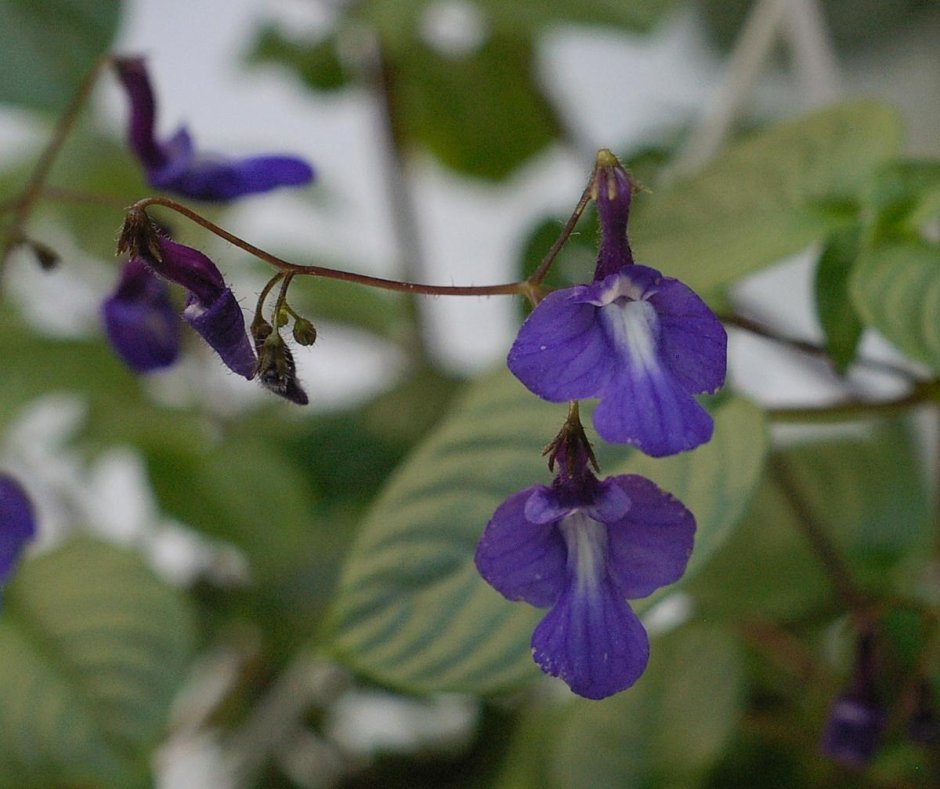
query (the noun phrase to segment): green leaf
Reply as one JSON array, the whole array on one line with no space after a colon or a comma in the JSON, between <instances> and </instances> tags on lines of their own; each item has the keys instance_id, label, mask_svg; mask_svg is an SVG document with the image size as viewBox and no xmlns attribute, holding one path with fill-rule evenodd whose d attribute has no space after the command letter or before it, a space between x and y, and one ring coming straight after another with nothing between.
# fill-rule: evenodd
<instances>
[{"instance_id":1,"label":"green leaf","mask_svg":"<svg viewBox=\"0 0 940 789\"><path fill-rule=\"evenodd\" d=\"M253 577L272 584L283 580L286 572L302 563L313 538L315 512L313 498L305 478L280 449L262 436L230 435L220 442L209 435L190 435L188 445L182 446L178 430L165 441L157 440L140 446L146 457L150 478L162 508L189 525L209 535L229 541L245 551L251 563Z\"/></svg>"},{"instance_id":2,"label":"green leaf","mask_svg":"<svg viewBox=\"0 0 940 789\"><path fill-rule=\"evenodd\" d=\"M877 228L876 243L907 241L917 238L926 224L940 216L940 161L930 160L901 160L890 164L880 172L873 186L869 201L877 214Z\"/></svg>"},{"instance_id":3,"label":"green leaf","mask_svg":"<svg viewBox=\"0 0 940 789\"><path fill-rule=\"evenodd\" d=\"M801 250L855 220L864 188L874 172L898 151L900 131L896 113L883 106L866 102L841 105L760 132L726 150L698 175L673 184L649 196L641 195L635 202L630 234L638 261L661 270L706 295L759 268Z\"/></svg>"},{"instance_id":4,"label":"green leaf","mask_svg":"<svg viewBox=\"0 0 940 789\"><path fill-rule=\"evenodd\" d=\"M851 303L849 295L849 281L853 266L859 255L859 228L850 228L833 236L828 242L821 255L817 266L815 280L815 296L817 312L825 337L827 350L837 370L844 373L852 362L863 331L863 325Z\"/></svg>"},{"instance_id":5,"label":"green leaf","mask_svg":"<svg viewBox=\"0 0 940 789\"><path fill-rule=\"evenodd\" d=\"M0 614L0 780L2 786L63 785L130 786L146 777L152 749L164 734L170 703L183 680L193 641L193 623L178 594L157 580L136 555L89 539L76 539L56 550L23 563L6 589Z\"/></svg>"},{"instance_id":6,"label":"green leaf","mask_svg":"<svg viewBox=\"0 0 940 789\"><path fill-rule=\"evenodd\" d=\"M110 0L47 0L37 3L27 0L5 0L0 6L0 102L12 102L43 110L62 110L74 93L83 77L92 67L98 57L107 51L118 26L121 4Z\"/></svg>"},{"instance_id":7,"label":"green leaf","mask_svg":"<svg viewBox=\"0 0 940 789\"><path fill-rule=\"evenodd\" d=\"M940 370L940 323L937 318L940 313L940 246L917 242L882 246L867 251L852 271L850 291L855 309L866 324L878 330L887 339L913 359L925 363L934 370Z\"/></svg>"},{"instance_id":8,"label":"green leaf","mask_svg":"<svg viewBox=\"0 0 940 789\"><path fill-rule=\"evenodd\" d=\"M405 142L427 148L444 164L464 174L495 180L504 178L526 160L553 142L558 132L558 125L552 109L540 93L534 80L533 49L526 39L492 35L477 51L458 57L444 56L417 40L402 51L393 66L392 113Z\"/></svg>"},{"instance_id":9,"label":"green leaf","mask_svg":"<svg viewBox=\"0 0 940 789\"><path fill-rule=\"evenodd\" d=\"M336 38L331 36L311 44L301 43L286 36L275 26L267 25L259 31L247 58L250 64L265 64L274 63L288 68L309 88L321 91L333 91L346 87L347 79L338 55Z\"/></svg>"},{"instance_id":10,"label":"green leaf","mask_svg":"<svg viewBox=\"0 0 940 789\"><path fill-rule=\"evenodd\" d=\"M922 480L917 449L902 423L890 423L860 436L812 443L786 449L778 455L803 506L865 587L879 593L890 592L899 580L902 559L929 550L931 535L927 492ZM747 617L796 618L814 609L833 605L833 589L805 532L806 524L776 479L768 472L746 517L721 552L688 588L707 616L727 616L737 621Z\"/></svg>"},{"instance_id":11,"label":"green leaf","mask_svg":"<svg viewBox=\"0 0 940 789\"><path fill-rule=\"evenodd\" d=\"M564 420L564 407L538 401L504 370L474 384L451 413L394 474L369 513L343 570L330 628L334 651L353 667L386 683L422 691L443 690L490 693L535 676L528 649L532 629L544 612L505 600L478 576L472 559L481 531L500 502L513 492L550 479L540 452ZM743 508L759 475L765 444L761 414L746 402L731 400L717 407L715 437L710 445L678 457L654 461L621 449L598 448L599 459L607 473L644 473L683 500L698 517L698 537L692 572L723 542Z\"/></svg>"},{"instance_id":12,"label":"green leaf","mask_svg":"<svg viewBox=\"0 0 940 789\"><path fill-rule=\"evenodd\" d=\"M0 427L16 416L19 409L36 397L55 392L77 393L96 399L108 399L120 393L137 392L138 384L134 376L128 372L102 342L95 342L55 339L39 336L5 310L0 310L0 357L3 361L4 372L0 379Z\"/></svg>"},{"instance_id":13,"label":"green leaf","mask_svg":"<svg viewBox=\"0 0 940 789\"><path fill-rule=\"evenodd\" d=\"M601 702L575 701L546 755L552 761L553 786L569 789L628 789L632 787L683 786L698 779L718 759L736 729L744 708L744 672L742 652L733 637L715 628L689 626L652 642L649 667L633 688Z\"/></svg>"}]
</instances>

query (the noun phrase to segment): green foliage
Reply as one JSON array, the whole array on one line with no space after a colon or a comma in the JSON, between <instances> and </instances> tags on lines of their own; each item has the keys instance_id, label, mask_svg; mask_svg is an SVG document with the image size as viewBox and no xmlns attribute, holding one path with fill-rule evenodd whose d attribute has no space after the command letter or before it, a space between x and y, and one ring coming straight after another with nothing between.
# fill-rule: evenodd
<instances>
[{"instance_id":1,"label":"green foliage","mask_svg":"<svg viewBox=\"0 0 940 789\"><path fill-rule=\"evenodd\" d=\"M504 370L474 384L446 418L393 475L368 515L344 568L329 630L337 652L354 667L387 683L424 691L447 690L488 694L534 676L528 644L533 626L543 613L505 600L479 578L472 560L478 538L497 505L510 493L550 479L539 452L560 426L564 408L536 400ZM725 540L747 501L759 473L765 446L760 412L743 402L732 400L717 407L715 439L696 452L658 461L599 445L598 457L606 473L641 473L678 496L695 512L699 524L692 573Z\"/></svg>"},{"instance_id":2,"label":"green foliage","mask_svg":"<svg viewBox=\"0 0 940 789\"><path fill-rule=\"evenodd\" d=\"M25 562L5 591L0 618L0 783L4 787L82 785L124 787L144 784L149 768L150 751L164 734L170 703L182 682L193 642L192 622L180 596L157 580L139 558L122 550L87 539L76 539L50 553Z\"/></svg>"},{"instance_id":3,"label":"green foliage","mask_svg":"<svg viewBox=\"0 0 940 789\"><path fill-rule=\"evenodd\" d=\"M721 754L736 729L744 704L744 669L741 652L734 639L716 628L690 626L652 642L650 666L631 691L597 703L575 700L562 724L551 752L554 786L570 789L609 787L613 789L694 784Z\"/></svg>"},{"instance_id":4,"label":"green foliage","mask_svg":"<svg viewBox=\"0 0 940 789\"><path fill-rule=\"evenodd\" d=\"M850 282L852 303L866 325L875 328L905 353L935 370L940 370L940 326L936 320L940 307L940 246L923 242L907 242L880 246L867 251L853 269Z\"/></svg>"},{"instance_id":5,"label":"green foliage","mask_svg":"<svg viewBox=\"0 0 940 789\"><path fill-rule=\"evenodd\" d=\"M900 131L895 113L885 107L865 102L837 106L756 133L717 156L702 172L635 201L630 235L638 262L658 268L707 296L743 276L802 249L853 222L871 177L898 151Z\"/></svg>"},{"instance_id":6,"label":"green foliage","mask_svg":"<svg viewBox=\"0 0 940 789\"><path fill-rule=\"evenodd\" d=\"M849 228L830 239L824 248L817 265L814 286L817 313L826 338L826 349L837 370L844 373L853 360L863 331L863 326L850 301L848 291L852 267L859 255L859 228Z\"/></svg>"},{"instance_id":7,"label":"green foliage","mask_svg":"<svg viewBox=\"0 0 940 789\"><path fill-rule=\"evenodd\" d=\"M919 555L930 546L931 534L928 494L919 473L918 451L903 423L892 423L854 435L825 441L817 441L778 451L777 455L800 502L864 586L877 595L897 591L904 558ZM832 605L832 588L805 532L807 524L769 467L750 510L725 547L690 586L691 593L710 616L725 616L734 621L756 617L772 619L795 618Z\"/></svg>"},{"instance_id":8,"label":"green foliage","mask_svg":"<svg viewBox=\"0 0 940 789\"><path fill-rule=\"evenodd\" d=\"M12 102L36 109L58 111L69 101L86 72L90 70L98 57L106 52L117 29L121 5L111 0L47 0L39 4L28 0L5 0L0 6L0 102Z\"/></svg>"},{"instance_id":9,"label":"green foliage","mask_svg":"<svg viewBox=\"0 0 940 789\"><path fill-rule=\"evenodd\" d=\"M288 67L308 88L321 91L333 91L346 87L347 81L337 50L337 43L334 37L328 37L310 45L297 42L284 35L274 26L266 26L260 30L247 57L251 64L277 64Z\"/></svg>"}]
</instances>

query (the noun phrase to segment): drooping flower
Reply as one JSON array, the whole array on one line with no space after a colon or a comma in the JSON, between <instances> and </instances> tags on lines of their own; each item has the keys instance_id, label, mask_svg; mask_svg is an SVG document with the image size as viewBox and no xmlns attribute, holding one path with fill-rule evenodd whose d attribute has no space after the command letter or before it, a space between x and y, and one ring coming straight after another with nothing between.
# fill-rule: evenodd
<instances>
[{"instance_id":1,"label":"drooping flower","mask_svg":"<svg viewBox=\"0 0 940 789\"><path fill-rule=\"evenodd\" d=\"M133 258L124 263L116 291L103 303L101 313L107 336L113 348L125 363L136 372L145 373L168 367L176 361L180 347L180 322L164 282L157 278L139 258Z\"/></svg>"},{"instance_id":2,"label":"drooping flower","mask_svg":"<svg viewBox=\"0 0 940 789\"><path fill-rule=\"evenodd\" d=\"M593 699L604 698L632 686L643 672L650 656L647 633L626 600L642 598L682 576L691 552L695 528L694 517L679 501L639 475L621 475L600 480L589 470L590 449L579 422L570 420L552 446L551 465L558 465L552 486L536 485L509 496L497 509L485 529L475 555L476 566L484 579L509 600L523 600L537 607L550 609L535 629L531 641L534 660L545 673L563 679L576 694Z\"/></svg>"},{"instance_id":3,"label":"drooping flower","mask_svg":"<svg viewBox=\"0 0 940 789\"><path fill-rule=\"evenodd\" d=\"M188 291L187 302L182 314L183 319L216 351L224 363L234 372L250 380L255 376L257 363L252 343L248 336L242 311L231 290L227 287L217 266L203 253L173 241L157 233L146 214L140 210L128 212L118 246L118 254L127 252L132 260L139 259L160 276L183 287Z\"/></svg>"},{"instance_id":4,"label":"drooping flower","mask_svg":"<svg viewBox=\"0 0 940 789\"><path fill-rule=\"evenodd\" d=\"M35 519L32 503L19 483L7 474L0 474L0 586L6 583L25 545L34 538L36 530Z\"/></svg>"},{"instance_id":5,"label":"drooping flower","mask_svg":"<svg viewBox=\"0 0 940 789\"><path fill-rule=\"evenodd\" d=\"M826 756L846 766L860 768L869 763L881 741L888 718L886 709L879 699L875 679L874 642L871 633L865 633L859 639L856 651L854 674L850 688L836 698L831 707L820 741L820 748Z\"/></svg>"},{"instance_id":6,"label":"drooping flower","mask_svg":"<svg viewBox=\"0 0 940 789\"><path fill-rule=\"evenodd\" d=\"M593 417L598 434L608 442L633 444L651 456L662 456L690 449L711 439L713 420L693 395L714 392L725 382L727 338L723 326L702 300L686 286L650 267L634 264L626 232L632 185L626 173L610 152L600 152L594 185L602 235L593 282L553 292L538 304L523 325L508 355L508 368L537 396L554 403L593 397L600 400Z\"/></svg>"},{"instance_id":7,"label":"drooping flower","mask_svg":"<svg viewBox=\"0 0 940 789\"><path fill-rule=\"evenodd\" d=\"M195 150L191 136L185 127L179 128L169 139L162 141L155 139L156 101L143 58L137 57L123 57L114 59L115 69L131 103L128 133L130 147L145 169L149 183L156 188L205 201L227 201L247 195L266 192L281 186L298 186L308 184L314 177L313 169L304 161L294 156L268 155L236 159L202 154Z\"/></svg>"}]
</instances>

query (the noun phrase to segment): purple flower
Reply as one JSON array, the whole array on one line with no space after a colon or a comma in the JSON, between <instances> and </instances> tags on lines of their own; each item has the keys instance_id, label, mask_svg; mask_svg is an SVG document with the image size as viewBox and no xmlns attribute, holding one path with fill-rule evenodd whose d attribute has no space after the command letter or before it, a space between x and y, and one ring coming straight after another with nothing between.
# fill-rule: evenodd
<instances>
[{"instance_id":1,"label":"purple flower","mask_svg":"<svg viewBox=\"0 0 940 789\"><path fill-rule=\"evenodd\" d=\"M856 647L854 671L850 689L837 697L830 708L829 715L820 740L820 748L826 756L849 767L861 768L870 762L881 740L887 721L887 712L879 700L876 684L876 670L874 637L869 631L860 635Z\"/></svg>"},{"instance_id":2,"label":"purple flower","mask_svg":"<svg viewBox=\"0 0 940 789\"><path fill-rule=\"evenodd\" d=\"M266 192L281 186L296 186L308 184L315 177L312 168L301 159L292 156L272 155L235 159L202 155L195 152L189 132L183 126L165 142L155 139L156 103L143 58L127 57L114 60L119 78L127 92L131 105L128 135L131 148L146 170L148 181L153 187L197 199L209 201L227 201L246 195Z\"/></svg>"},{"instance_id":3,"label":"purple flower","mask_svg":"<svg viewBox=\"0 0 940 789\"><path fill-rule=\"evenodd\" d=\"M625 600L645 597L682 576L692 549L695 526L694 517L680 502L640 475L621 475L599 481L587 467L590 451L585 439L563 433L555 443L552 461L559 464L553 486L536 485L510 496L497 509L485 529L476 552L475 563L483 578L508 599L525 601L537 607L550 609L535 629L531 642L534 660L546 674L562 678L576 694L593 699L604 698L632 686L644 671L650 653L646 630Z\"/></svg>"},{"instance_id":4,"label":"purple flower","mask_svg":"<svg viewBox=\"0 0 940 789\"><path fill-rule=\"evenodd\" d=\"M145 373L171 366L177 359L180 346L180 322L165 283L158 279L139 258L129 260L124 264L117 289L102 305L102 317L108 339L116 352L129 367L139 373Z\"/></svg>"},{"instance_id":5,"label":"purple flower","mask_svg":"<svg viewBox=\"0 0 940 789\"><path fill-rule=\"evenodd\" d=\"M220 271L208 257L198 251L154 234L151 238L156 248L147 252L149 245L139 245L136 250L156 273L188 290L187 302L182 317L218 354L226 365L234 372L250 380L256 373L256 359L252 344L247 334L241 308L230 289L226 286Z\"/></svg>"},{"instance_id":6,"label":"purple flower","mask_svg":"<svg viewBox=\"0 0 940 789\"><path fill-rule=\"evenodd\" d=\"M12 478L5 474L0 474L0 586L7 581L25 544L35 537L36 527L32 504L21 486Z\"/></svg>"},{"instance_id":7,"label":"purple flower","mask_svg":"<svg viewBox=\"0 0 940 789\"><path fill-rule=\"evenodd\" d=\"M619 165L612 169L599 164L595 184L602 236L594 282L551 293L539 303L523 325L508 355L508 367L525 386L544 400L558 402L595 397L600 400L593 417L598 434L606 441L633 444L651 456L663 456L694 448L710 439L714 425L710 416L698 403L693 395L715 392L725 379L727 336L720 322L699 297L686 286L652 268L633 264L625 230L631 190L629 178Z\"/></svg>"},{"instance_id":8,"label":"purple flower","mask_svg":"<svg viewBox=\"0 0 940 789\"><path fill-rule=\"evenodd\" d=\"M845 694L839 696L833 703L821 738L820 749L830 758L846 766L858 768L863 767L870 762L880 742L887 720L887 714L883 707L873 701L851 694Z\"/></svg>"}]
</instances>

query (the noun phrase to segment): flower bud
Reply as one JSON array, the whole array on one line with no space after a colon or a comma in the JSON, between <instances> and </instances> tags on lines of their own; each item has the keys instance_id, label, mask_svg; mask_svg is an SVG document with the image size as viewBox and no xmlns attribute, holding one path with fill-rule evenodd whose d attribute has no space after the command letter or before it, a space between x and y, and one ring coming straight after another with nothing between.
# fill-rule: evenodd
<instances>
[{"instance_id":1,"label":"flower bud","mask_svg":"<svg viewBox=\"0 0 940 789\"><path fill-rule=\"evenodd\" d=\"M306 319L302 318L295 319L293 327L293 336L296 342L303 346L311 346L316 342L317 336L317 331L313 323Z\"/></svg>"}]
</instances>

